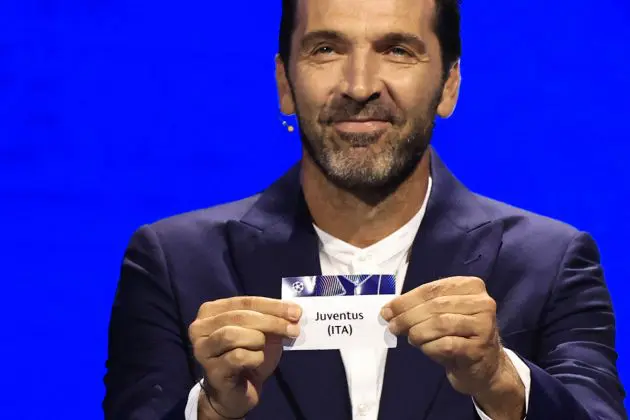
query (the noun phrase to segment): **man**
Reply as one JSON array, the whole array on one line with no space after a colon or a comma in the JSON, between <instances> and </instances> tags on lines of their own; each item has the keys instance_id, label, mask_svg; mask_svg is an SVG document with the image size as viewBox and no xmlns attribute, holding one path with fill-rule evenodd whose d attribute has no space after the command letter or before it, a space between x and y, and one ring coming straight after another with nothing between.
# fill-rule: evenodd
<instances>
[{"instance_id":1,"label":"man","mask_svg":"<svg viewBox=\"0 0 630 420\"><path fill-rule=\"evenodd\" d=\"M475 419L626 419L623 405L624 391L617 376L614 317L596 246L590 236L563 224L473 194L456 180L429 145L435 117L448 118L456 106L460 83L459 9L456 0L284 0L277 79L283 114L297 113L304 152L302 162L261 194L233 203L170 218L142 228L133 236L126 254L112 314L105 405L106 418L119 419ZM282 338L298 336L301 307L280 300L280 280L287 276L395 272L405 282L397 285L399 294L380 312L398 338L397 348L388 349L282 352Z\"/></svg>"}]
</instances>

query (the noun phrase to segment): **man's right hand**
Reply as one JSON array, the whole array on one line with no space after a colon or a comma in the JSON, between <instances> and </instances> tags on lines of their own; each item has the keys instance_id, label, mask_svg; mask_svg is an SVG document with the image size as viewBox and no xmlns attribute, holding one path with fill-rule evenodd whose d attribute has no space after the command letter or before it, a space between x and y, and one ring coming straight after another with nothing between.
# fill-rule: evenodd
<instances>
[{"instance_id":1,"label":"man's right hand","mask_svg":"<svg viewBox=\"0 0 630 420\"><path fill-rule=\"evenodd\" d=\"M205 303L201 306L196 320L190 325L189 334L195 357L204 368L206 373L205 387L217 418L224 416L231 418L238 418L243 416L258 404L263 383L273 373L279 362L283 347L282 342L283 338L296 338L299 334L299 328L297 324L301 315L301 308L295 304L274 299L247 296L223 299Z\"/></svg>"}]
</instances>

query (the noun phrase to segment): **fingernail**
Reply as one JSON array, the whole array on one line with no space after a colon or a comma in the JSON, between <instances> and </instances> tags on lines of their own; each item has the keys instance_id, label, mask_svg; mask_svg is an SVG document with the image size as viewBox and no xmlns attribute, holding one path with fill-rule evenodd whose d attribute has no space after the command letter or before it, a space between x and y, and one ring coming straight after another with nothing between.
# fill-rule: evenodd
<instances>
[{"instance_id":1,"label":"fingernail","mask_svg":"<svg viewBox=\"0 0 630 420\"><path fill-rule=\"evenodd\" d=\"M290 306L288 311L288 315L290 319L297 320L299 320L301 313L301 308L296 306Z\"/></svg>"},{"instance_id":2,"label":"fingernail","mask_svg":"<svg viewBox=\"0 0 630 420\"><path fill-rule=\"evenodd\" d=\"M387 321L389 321L393 316L393 311L388 307L386 307L381 310L381 316Z\"/></svg>"},{"instance_id":3,"label":"fingernail","mask_svg":"<svg viewBox=\"0 0 630 420\"><path fill-rule=\"evenodd\" d=\"M287 327L287 334L291 337L298 337L300 332L300 328L299 325L295 324L289 324Z\"/></svg>"},{"instance_id":4,"label":"fingernail","mask_svg":"<svg viewBox=\"0 0 630 420\"><path fill-rule=\"evenodd\" d=\"M397 334L397 331L395 323L391 322L388 324L388 328L391 333L395 335Z\"/></svg>"}]
</instances>

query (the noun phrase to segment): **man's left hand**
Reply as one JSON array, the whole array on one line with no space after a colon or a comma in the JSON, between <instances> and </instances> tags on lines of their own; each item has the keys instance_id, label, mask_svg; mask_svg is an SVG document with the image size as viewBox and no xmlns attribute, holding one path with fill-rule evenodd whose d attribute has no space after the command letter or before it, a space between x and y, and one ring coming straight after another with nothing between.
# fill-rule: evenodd
<instances>
[{"instance_id":1,"label":"man's left hand","mask_svg":"<svg viewBox=\"0 0 630 420\"><path fill-rule=\"evenodd\" d=\"M446 369L447 377L454 389L492 407L495 399L524 400L524 388L513 365L504 351L500 341L496 318L496 303L487 293L484 282L480 278L462 277L452 277L425 284L393 300L383 308L382 315L394 335L407 335L408 341Z\"/></svg>"}]
</instances>

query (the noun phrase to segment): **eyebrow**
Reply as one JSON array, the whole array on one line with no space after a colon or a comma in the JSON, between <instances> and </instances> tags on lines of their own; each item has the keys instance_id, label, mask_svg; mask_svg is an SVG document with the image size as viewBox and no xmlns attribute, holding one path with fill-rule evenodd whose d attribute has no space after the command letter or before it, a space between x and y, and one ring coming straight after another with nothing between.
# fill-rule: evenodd
<instances>
[{"instance_id":1,"label":"eyebrow","mask_svg":"<svg viewBox=\"0 0 630 420\"><path fill-rule=\"evenodd\" d=\"M389 32L379 37L375 42L376 45L407 44L409 45L421 53L426 53L427 49L426 43L418 36L412 33L404 32ZM317 30L307 33L301 40L300 45L302 49L306 49L316 42L327 41L348 42L348 37L338 31L330 30Z\"/></svg>"},{"instance_id":2,"label":"eyebrow","mask_svg":"<svg viewBox=\"0 0 630 420\"><path fill-rule=\"evenodd\" d=\"M395 44L405 44L409 45L421 53L427 53L427 46L425 42L418 36L412 33L404 32L390 32L381 37L377 42L377 44L381 44L381 43L390 45Z\"/></svg>"},{"instance_id":3,"label":"eyebrow","mask_svg":"<svg viewBox=\"0 0 630 420\"><path fill-rule=\"evenodd\" d=\"M318 30L307 33L303 38L300 43L302 49L306 49L316 42L325 41L347 41L347 37L341 33L337 31L331 30Z\"/></svg>"}]
</instances>

